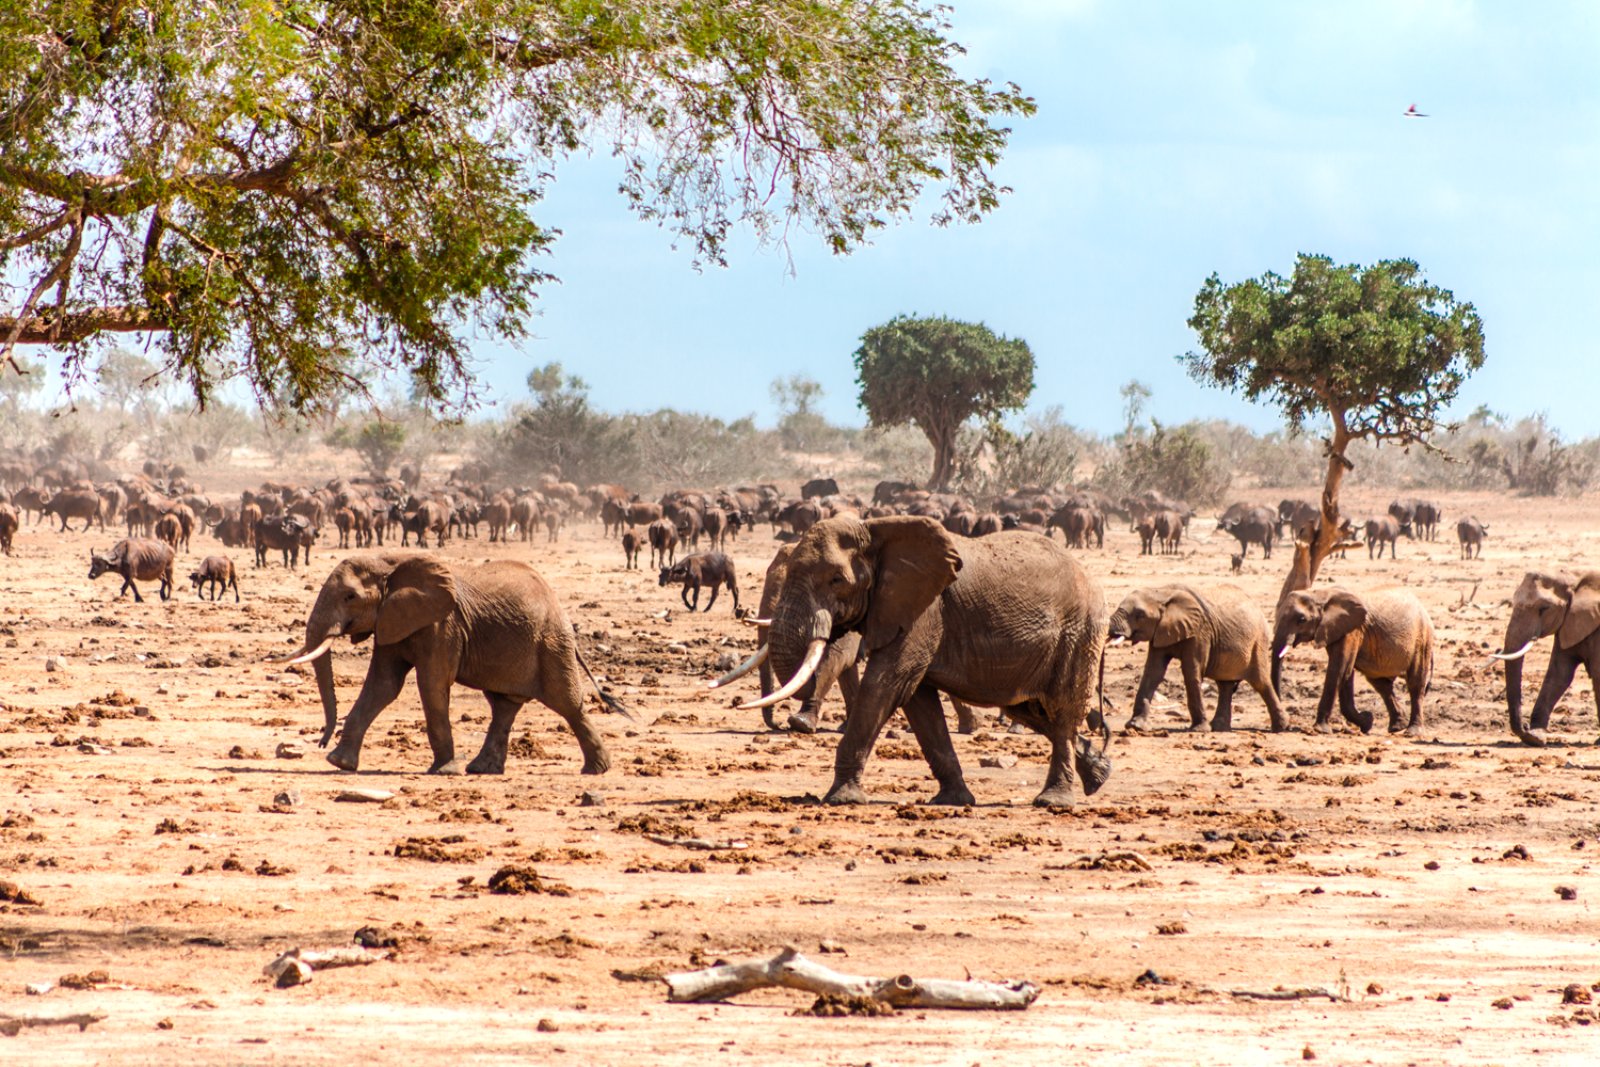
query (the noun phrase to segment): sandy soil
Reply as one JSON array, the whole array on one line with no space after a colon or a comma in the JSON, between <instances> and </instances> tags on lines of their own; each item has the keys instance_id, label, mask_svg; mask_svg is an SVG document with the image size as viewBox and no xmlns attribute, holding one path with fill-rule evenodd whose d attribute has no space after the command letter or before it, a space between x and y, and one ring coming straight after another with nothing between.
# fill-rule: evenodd
<instances>
[{"instance_id":1,"label":"sandy soil","mask_svg":"<svg viewBox=\"0 0 1600 1067\"><path fill-rule=\"evenodd\" d=\"M1594 1063L1600 1032L1583 1000L1600 980L1596 718L1591 684L1582 678L1552 719L1553 747L1523 749L1504 727L1501 675L1483 657L1503 629L1504 601L1528 566L1593 567L1600 556L1591 503L1447 497L1447 523L1472 510L1493 526L1482 561L1460 562L1454 540L1401 544L1398 562L1331 561L1324 574L1357 590L1402 582L1420 590L1442 639L1426 738L1307 734L1321 669L1313 654L1291 660L1285 694L1296 730L1272 736L1255 695L1240 693L1233 734L1118 737L1110 785L1069 813L1039 812L1028 804L1042 779L1044 742L991 727L956 742L979 806L955 811L918 805L934 788L903 722L868 765L872 804L839 811L810 803L828 787L836 735L781 736L701 687L719 656L752 647L726 600L691 618L650 573L624 572L621 550L584 525L555 545L452 542L451 559L529 558L560 591L594 664L641 717L604 719L615 766L604 778L580 778L578 748L553 714L530 704L505 777L431 777L414 688L377 721L359 775L333 771L314 748L321 717L311 678L268 663L296 646L305 612L335 555L321 549L308 569L242 567L243 603L114 599L116 580L85 581L87 551L109 537L25 528L0 568L0 880L39 903L0 903L0 1015L105 1014L92 1027L31 1028L0 1041L4 1063L530 1062L575 1064L753 1062L845 1064L1154 1063ZM650 974L773 952L788 943L848 973L1028 978L1044 991L1025 1013L904 1012L891 1017L814 1018L807 995L774 990L720 1005L672 1006ZM1175 579L1240 582L1270 605L1287 564L1283 554L1227 576L1233 542L1197 527L1180 558L1138 558L1136 537L1120 529L1086 561L1114 603L1129 588ZM297 989L270 987L261 968L286 948L346 945L365 926L398 945L392 962L320 973ZM457 751L474 753L487 710L477 693L456 691ZM733 548L752 602L773 543L765 528ZM500 896L486 884L505 865L531 865L553 892ZM1124 718L1143 653L1115 652L1107 681ZM343 707L356 695L366 656L346 645L336 652ZM708 854L650 841L648 831L747 844ZM1148 858L1151 871L1098 868L1079 859L1127 849ZM1175 669L1157 711L1175 728L1187 722ZM1276 1001L1237 996L1281 988L1322 988L1340 998ZM335 802L350 787L392 790L383 805ZM1544 652L1529 658L1529 696L1543 674ZM184 564L218 547L202 538ZM305 758L274 758L286 742Z\"/></svg>"}]
</instances>

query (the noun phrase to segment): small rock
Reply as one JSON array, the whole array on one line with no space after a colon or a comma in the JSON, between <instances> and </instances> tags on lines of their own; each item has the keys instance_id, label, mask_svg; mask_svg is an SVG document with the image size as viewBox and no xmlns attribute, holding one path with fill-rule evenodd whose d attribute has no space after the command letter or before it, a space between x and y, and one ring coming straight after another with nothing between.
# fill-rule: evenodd
<instances>
[{"instance_id":1,"label":"small rock","mask_svg":"<svg viewBox=\"0 0 1600 1067\"><path fill-rule=\"evenodd\" d=\"M1568 901L1576 900L1579 891L1574 887L1564 885L1555 887L1555 893L1561 900Z\"/></svg>"},{"instance_id":2,"label":"small rock","mask_svg":"<svg viewBox=\"0 0 1600 1067\"><path fill-rule=\"evenodd\" d=\"M112 754L113 750L107 747L89 742L82 742L77 746L77 750L82 753L97 755L108 755Z\"/></svg>"},{"instance_id":3,"label":"small rock","mask_svg":"<svg viewBox=\"0 0 1600 1067\"><path fill-rule=\"evenodd\" d=\"M1510 1010L1513 1006L1513 1000L1509 997L1502 997L1492 1001L1492 1006L1500 1010Z\"/></svg>"},{"instance_id":4,"label":"small rock","mask_svg":"<svg viewBox=\"0 0 1600 1067\"><path fill-rule=\"evenodd\" d=\"M1318 1057L1316 1053L1308 1044L1302 1048L1302 1059L1307 1061L1314 1060Z\"/></svg>"},{"instance_id":5,"label":"small rock","mask_svg":"<svg viewBox=\"0 0 1600 1067\"><path fill-rule=\"evenodd\" d=\"M50 673L64 672L66 668L65 661L60 657L52 656L45 659L45 670Z\"/></svg>"},{"instance_id":6,"label":"small rock","mask_svg":"<svg viewBox=\"0 0 1600 1067\"><path fill-rule=\"evenodd\" d=\"M42 996L51 992L55 987L55 982L48 980L35 983L30 983L25 986L25 994L29 996Z\"/></svg>"},{"instance_id":7,"label":"small rock","mask_svg":"<svg viewBox=\"0 0 1600 1067\"><path fill-rule=\"evenodd\" d=\"M1008 753L997 754L999 755L982 756L979 761L980 767L1004 769L1013 767L1017 765L1018 759L1016 755Z\"/></svg>"},{"instance_id":8,"label":"small rock","mask_svg":"<svg viewBox=\"0 0 1600 1067\"><path fill-rule=\"evenodd\" d=\"M1436 861L1431 860L1424 864L1424 869L1431 871L1439 870L1442 866Z\"/></svg>"},{"instance_id":9,"label":"small rock","mask_svg":"<svg viewBox=\"0 0 1600 1067\"><path fill-rule=\"evenodd\" d=\"M723 652L714 662L714 669L720 671L725 672L730 670L739 665L739 659L729 652Z\"/></svg>"},{"instance_id":10,"label":"small rock","mask_svg":"<svg viewBox=\"0 0 1600 1067\"><path fill-rule=\"evenodd\" d=\"M1562 1004L1573 1004L1586 1005L1592 1003L1592 995L1590 989L1579 983L1570 983L1563 989Z\"/></svg>"},{"instance_id":11,"label":"small rock","mask_svg":"<svg viewBox=\"0 0 1600 1067\"><path fill-rule=\"evenodd\" d=\"M289 808L298 805L301 801L301 796L299 792L294 790L285 790L274 795L273 802L274 806L281 808Z\"/></svg>"},{"instance_id":12,"label":"small rock","mask_svg":"<svg viewBox=\"0 0 1600 1067\"><path fill-rule=\"evenodd\" d=\"M585 791L581 796L579 802L579 807L604 807L606 803L605 798L591 791Z\"/></svg>"},{"instance_id":13,"label":"small rock","mask_svg":"<svg viewBox=\"0 0 1600 1067\"><path fill-rule=\"evenodd\" d=\"M819 944L819 951L824 954L833 954L848 955L846 949L838 942L832 939L824 939Z\"/></svg>"},{"instance_id":14,"label":"small rock","mask_svg":"<svg viewBox=\"0 0 1600 1067\"><path fill-rule=\"evenodd\" d=\"M1380 995L1384 992L1384 988L1378 982L1370 982L1366 988L1366 993L1373 996Z\"/></svg>"},{"instance_id":15,"label":"small rock","mask_svg":"<svg viewBox=\"0 0 1600 1067\"><path fill-rule=\"evenodd\" d=\"M278 988L288 988L309 982L313 974L312 968L303 961L297 958L282 959L280 965L276 967L277 973L274 979L274 985Z\"/></svg>"},{"instance_id":16,"label":"small rock","mask_svg":"<svg viewBox=\"0 0 1600 1067\"><path fill-rule=\"evenodd\" d=\"M552 1020L548 1018L541 1018L536 1025L536 1031L543 1033L552 1033L559 1032L559 1026Z\"/></svg>"},{"instance_id":17,"label":"small rock","mask_svg":"<svg viewBox=\"0 0 1600 1067\"><path fill-rule=\"evenodd\" d=\"M689 651L687 646L681 643L673 642L666 645L666 651L678 654L683 654Z\"/></svg>"},{"instance_id":18,"label":"small rock","mask_svg":"<svg viewBox=\"0 0 1600 1067\"><path fill-rule=\"evenodd\" d=\"M170 1018L163 1018L157 1022L156 1026L158 1030L173 1030L174 1024Z\"/></svg>"},{"instance_id":19,"label":"small rock","mask_svg":"<svg viewBox=\"0 0 1600 1067\"><path fill-rule=\"evenodd\" d=\"M305 752L298 744L290 742L284 742L277 745L275 753L277 759L304 759Z\"/></svg>"}]
</instances>

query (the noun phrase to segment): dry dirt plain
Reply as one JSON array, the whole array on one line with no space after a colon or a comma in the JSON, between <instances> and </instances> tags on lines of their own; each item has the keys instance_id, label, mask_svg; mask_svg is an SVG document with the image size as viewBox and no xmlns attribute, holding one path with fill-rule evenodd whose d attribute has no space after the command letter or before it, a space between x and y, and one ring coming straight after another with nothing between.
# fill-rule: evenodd
<instances>
[{"instance_id":1,"label":"dry dirt plain","mask_svg":"<svg viewBox=\"0 0 1600 1067\"><path fill-rule=\"evenodd\" d=\"M589 524L554 545L453 541L450 559L529 558L559 589L595 666L640 716L604 719L615 765L606 777L581 779L577 747L551 712L528 705L505 777L431 777L414 688L376 723L358 775L333 771L314 748L321 716L311 679L268 662L296 647L301 619L336 555L320 547L309 569L242 567L243 603L114 599L116 580L85 581L87 552L108 537L25 527L0 571L0 878L38 904L0 903L0 1015L105 1014L91 1027L33 1027L0 1041L4 1064L372 1062L976 1064L1171 1063L1596 1063L1600 1026L1582 1001L1600 978L1600 886L1590 872L1600 846L1600 756L1591 684L1582 678L1551 722L1559 743L1540 751L1515 745L1503 723L1500 674L1483 657L1503 627L1503 601L1528 566L1600 564L1595 502L1447 497L1447 520L1473 510L1493 527L1482 561L1459 562L1454 541L1402 544L1398 562L1331 561L1324 575L1360 590L1398 581L1419 588L1442 638L1426 738L1306 734L1320 672L1311 654L1291 659L1286 687L1295 731L1272 736L1254 694L1240 693L1234 734L1118 737L1110 785L1069 813L1045 813L1028 805L1042 778L1044 742L991 727L956 742L979 806L965 811L919 806L934 789L907 730L885 738L868 770L872 804L842 811L813 804L829 782L835 733L789 738L701 688L718 656L751 647L727 600L693 618ZM788 943L848 973L1028 978L1044 991L1025 1013L904 1012L891 1017L810 1017L808 995L774 990L720 1005L668 1005L661 982L618 979L773 952ZM1124 529L1085 559L1113 602L1133 586L1171 580L1224 581L1232 543L1198 524L1179 558L1143 558ZM398 943L392 962L320 973L307 986L273 989L261 969L285 948L346 945L365 926ZM528 865L563 894L493 895L485 883L505 865ZM481 697L456 691L457 750L471 755L487 717ZM733 548L752 601L773 542L765 528ZM1270 604L1287 561L1250 559L1239 581ZM1107 671L1123 720L1142 654L1118 650ZM646 831L747 843L739 850L709 854L651 842ZM335 663L346 708L365 670L364 652L341 646ZM1148 857L1151 871L1083 868L1079 858L1126 850ZM1158 710L1175 728L1186 722L1175 669ZM1321 988L1341 999L1261 1000L1236 993ZM384 805L334 802L350 786L394 791ZM1347 508L1382 507L1379 494L1352 493ZM1529 659L1530 702L1547 652ZM307 750L302 760L274 758L285 741ZM99 971L87 989L61 981ZM217 547L202 538L185 564Z\"/></svg>"}]
</instances>

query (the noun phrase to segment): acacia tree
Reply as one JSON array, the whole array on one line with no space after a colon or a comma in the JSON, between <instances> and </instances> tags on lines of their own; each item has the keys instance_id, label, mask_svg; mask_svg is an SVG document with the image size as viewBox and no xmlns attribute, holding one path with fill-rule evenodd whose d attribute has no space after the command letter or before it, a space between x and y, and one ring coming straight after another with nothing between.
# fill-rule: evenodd
<instances>
[{"instance_id":1,"label":"acacia tree","mask_svg":"<svg viewBox=\"0 0 1600 1067\"><path fill-rule=\"evenodd\" d=\"M471 399L466 333L489 339L521 339L544 273L531 263L555 238L531 213L565 157L608 149L620 160L625 203L690 242L699 260L721 263L728 232L743 223L766 242L806 229L843 254L935 192L934 222L977 221L1007 192L992 175L1010 133L998 120L1034 110L1018 87L959 77L946 8L920 0L612 0L608 3L495 0L369 4L316 0L63 0L0 5L0 278L23 278L0 299L0 363L21 343L50 345L63 352L69 383L83 379L87 344L105 333L155 330L167 377L185 379L203 403L221 378L242 375L262 403L304 411L341 382L362 391L351 366L404 370L429 403Z\"/></svg>"},{"instance_id":2,"label":"acacia tree","mask_svg":"<svg viewBox=\"0 0 1600 1067\"><path fill-rule=\"evenodd\" d=\"M955 472L960 428L973 416L996 422L1005 412L1022 408L1033 391L1034 358L1026 341L997 336L987 326L942 318L899 317L865 332L855 353L860 403L873 427L884 428L913 422L928 439L935 453L929 489L946 490Z\"/></svg>"},{"instance_id":3,"label":"acacia tree","mask_svg":"<svg viewBox=\"0 0 1600 1067\"><path fill-rule=\"evenodd\" d=\"M1328 257L1300 254L1291 278L1271 273L1227 286L1213 273L1198 294L1189 326L1198 334L1202 350L1183 357L1191 377L1279 407L1292 431L1303 432L1310 420L1326 418L1330 424L1320 522L1311 543L1299 548L1280 597L1310 586L1322 562L1339 542L1339 491L1345 473L1354 467L1345 452L1354 439L1428 445L1428 435L1441 428L1440 414L1484 359L1482 322L1472 305L1427 281L1417 263L1406 259L1381 261L1370 266L1336 265Z\"/></svg>"}]
</instances>

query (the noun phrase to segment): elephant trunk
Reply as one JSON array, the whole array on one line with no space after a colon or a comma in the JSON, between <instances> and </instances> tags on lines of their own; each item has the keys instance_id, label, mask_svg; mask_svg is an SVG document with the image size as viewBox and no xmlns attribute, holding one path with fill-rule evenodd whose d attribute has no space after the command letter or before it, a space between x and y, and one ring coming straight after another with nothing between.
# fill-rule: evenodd
<instances>
[{"instance_id":1,"label":"elephant trunk","mask_svg":"<svg viewBox=\"0 0 1600 1067\"><path fill-rule=\"evenodd\" d=\"M1523 661L1533 642L1541 636L1536 630L1520 624L1514 615L1507 628L1504 645L1504 651L1494 657L1503 660L1505 669L1505 692L1510 726L1514 734L1527 745L1542 745L1545 739L1528 729L1523 717L1522 694Z\"/></svg>"},{"instance_id":2,"label":"elephant trunk","mask_svg":"<svg viewBox=\"0 0 1600 1067\"><path fill-rule=\"evenodd\" d=\"M1274 692L1282 696L1282 685L1281 680L1283 659L1291 643L1293 635L1291 626L1280 624L1275 630L1271 644L1270 667L1271 684Z\"/></svg>"},{"instance_id":3,"label":"elephant trunk","mask_svg":"<svg viewBox=\"0 0 1600 1067\"><path fill-rule=\"evenodd\" d=\"M803 701L809 699L814 690L813 674L820 657L816 650L827 646L832 637L833 614L825 608L813 608L808 604L780 605L768 630L769 665L782 688L763 695L763 702L776 703L776 694L783 694L782 699L794 697ZM791 688L798 677L801 681L798 688ZM808 663L810 671L803 670Z\"/></svg>"},{"instance_id":4,"label":"elephant trunk","mask_svg":"<svg viewBox=\"0 0 1600 1067\"><path fill-rule=\"evenodd\" d=\"M333 643L347 628L343 620L334 617L334 613L326 608L320 595L307 620L304 647L292 658L292 662L311 662L324 713L324 731L319 741L319 747L327 747L337 727L338 719L338 708L334 684L331 649Z\"/></svg>"}]
</instances>

